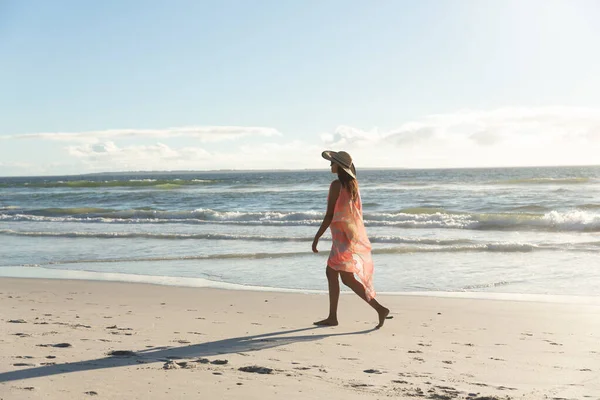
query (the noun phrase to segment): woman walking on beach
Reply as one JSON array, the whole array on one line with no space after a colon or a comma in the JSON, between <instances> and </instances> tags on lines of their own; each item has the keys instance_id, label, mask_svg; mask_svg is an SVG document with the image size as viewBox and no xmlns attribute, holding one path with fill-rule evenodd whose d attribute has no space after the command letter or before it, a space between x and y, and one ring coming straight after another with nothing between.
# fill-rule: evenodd
<instances>
[{"instance_id":1,"label":"woman walking on beach","mask_svg":"<svg viewBox=\"0 0 600 400\"><path fill-rule=\"evenodd\" d=\"M364 226L362 212L362 206L355 169L350 155L345 152L324 151L321 156L331 162L331 172L338 175L338 179L333 181L330 186L326 214L312 244L312 251L318 253L317 245L320 238L330 226L332 237L332 247L327 263L326 274L328 281L330 309L329 315L326 319L313 323L319 326L338 326L337 311L340 291L339 278L360 297L378 312L378 324L375 329L382 327L390 311L379 303L376 299L372 281L373 269L373 263L371 255L371 245Z\"/></svg>"}]
</instances>

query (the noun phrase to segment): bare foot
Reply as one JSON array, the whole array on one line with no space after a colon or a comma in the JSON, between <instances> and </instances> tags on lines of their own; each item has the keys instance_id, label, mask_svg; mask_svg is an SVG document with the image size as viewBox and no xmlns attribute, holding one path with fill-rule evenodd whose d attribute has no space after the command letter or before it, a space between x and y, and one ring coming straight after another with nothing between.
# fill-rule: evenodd
<instances>
[{"instance_id":1,"label":"bare foot","mask_svg":"<svg viewBox=\"0 0 600 400\"><path fill-rule=\"evenodd\" d=\"M326 319L319 321L313 323L313 325L320 326L337 326L338 324L338 323L337 319L330 318L326 318Z\"/></svg>"},{"instance_id":2,"label":"bare foot","mask_svg":"<svg viewBox=\"0 0 600 400\"><path fill-rule=\"evenodd\" d=\"M382 327L384 323L390 312L390 310L384 307L382 307L378 312L379 320L379 324L374 328L377 329L378 329Z\"/></svg>"}]
</instances>

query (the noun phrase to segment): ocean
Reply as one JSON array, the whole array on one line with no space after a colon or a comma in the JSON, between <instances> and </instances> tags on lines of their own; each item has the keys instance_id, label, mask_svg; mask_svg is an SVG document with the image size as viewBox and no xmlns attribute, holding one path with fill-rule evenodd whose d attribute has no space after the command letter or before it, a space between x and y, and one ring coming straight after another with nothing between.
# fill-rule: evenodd
<instances>
[{"instance_id":1,"label":"ocean","mask_svg":"<svg viewBox=\"0 0 600 400\"><path fill-rule=\"evenodd\" d=\"M318 255L311 252L311 242L324 215L328 186L334 176L327 170L317 171L124 173L71 176L0 178L0 276L102 279L186 285L312 291L326 291L325 265L331 241L327 232L320 242ZM600 167L546 167L530 168L414 170L358 170L365 224L372 243L375 266L375 289L381 293L487 293L533 295L599 296L600 278Z\"/></svg>"}]
</instances>

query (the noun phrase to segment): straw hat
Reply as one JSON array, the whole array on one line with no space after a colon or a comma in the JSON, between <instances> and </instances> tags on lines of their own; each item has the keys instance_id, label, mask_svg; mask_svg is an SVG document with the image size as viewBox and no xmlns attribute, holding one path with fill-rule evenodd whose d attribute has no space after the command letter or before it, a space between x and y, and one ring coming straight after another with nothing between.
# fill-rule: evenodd
<instances>
[{"instance_id":1,"label":"straw hat","mask_svg":"<svg viewBox=\"0 0 600 400\"><path fill-rule=\"evenodd\" d=\"M322 151L322 157L330 161L335 162L339 166L352 177L356 179L356 172L355 168L353 164L352 158L347 152L343 151L338 152L332 151Z\"/></svg>"}]
</instances>

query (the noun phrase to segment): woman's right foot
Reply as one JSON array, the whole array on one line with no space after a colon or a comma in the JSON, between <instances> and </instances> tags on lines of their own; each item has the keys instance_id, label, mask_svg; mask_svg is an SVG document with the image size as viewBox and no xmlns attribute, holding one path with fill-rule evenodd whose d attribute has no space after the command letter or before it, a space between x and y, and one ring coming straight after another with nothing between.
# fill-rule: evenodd
<instances>
[{"instance_id":1,"label":"woman's right foot","mask_svg":"<svg viewBox=\"0 0 600 400\"><path fill-rule=\"evenodd\" d=\"M319 321L313 323L313 325L320 326L337 326L338 324L338 323L337 319L331 318L326 318L326 319Z\"/></svg>"}]
</instances>

